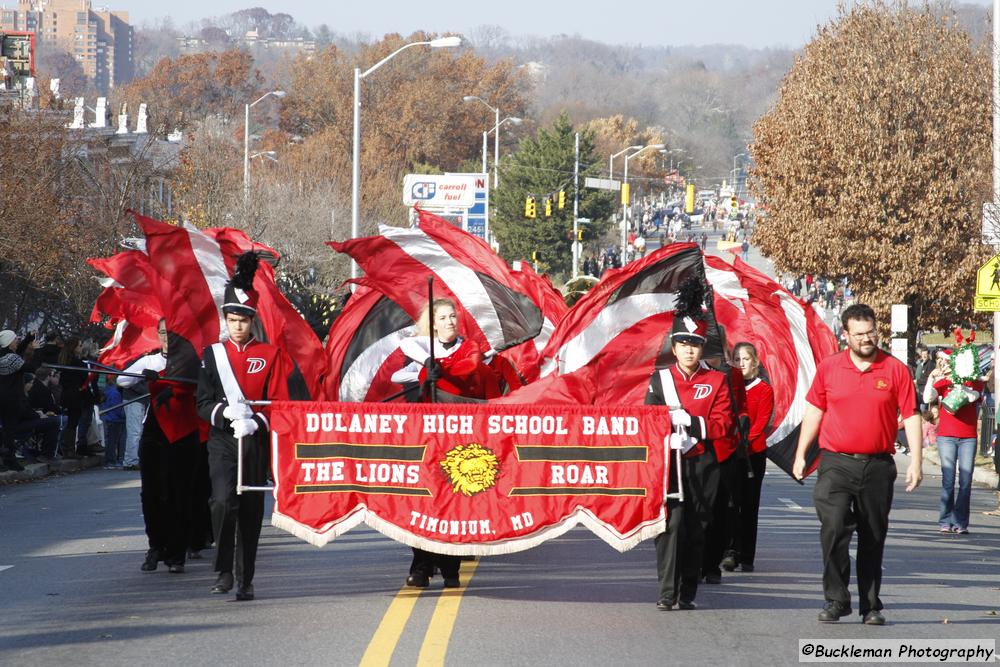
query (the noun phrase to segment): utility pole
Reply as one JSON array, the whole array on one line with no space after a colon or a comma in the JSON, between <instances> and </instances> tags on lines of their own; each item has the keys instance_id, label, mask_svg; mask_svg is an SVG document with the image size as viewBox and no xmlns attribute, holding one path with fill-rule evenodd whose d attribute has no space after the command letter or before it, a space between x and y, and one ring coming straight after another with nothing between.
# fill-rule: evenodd
<instances>
[{"instance_id":1,"label":"utility pole","mask_svg":"<svg viewBox=\"0 0 1000 667\"><path fill-rule=\"evenodd\" d=\"M574 177L573 229L573 261L572 274L575 278L579 274L580 256L582 248L579 239L578 205L579 203L579 141L580 137L578 131L575 136L575 154Z\"/></svg>"},{"instance_id":2,"label":"utility pole","mask_svg":"<svg viewBox=\"0 0 1000 667\"><path fill-rule=\"evenodd\" d=\"M993 55L992 105L993 111L993 134L992 138L993 160L993 200L994 206L1000 204L1000 53L998 49L1000 45L1000 0L994 0L992 21L993 33L992 51ZM993 312L993 336L994 358L996 358L997 346L1000 341L1000 312ZM994 371L994 396L1000 396L1000 372ZM1000 252L1000 246L995 246L994 250Z\"/></svg>"}]
</instances>

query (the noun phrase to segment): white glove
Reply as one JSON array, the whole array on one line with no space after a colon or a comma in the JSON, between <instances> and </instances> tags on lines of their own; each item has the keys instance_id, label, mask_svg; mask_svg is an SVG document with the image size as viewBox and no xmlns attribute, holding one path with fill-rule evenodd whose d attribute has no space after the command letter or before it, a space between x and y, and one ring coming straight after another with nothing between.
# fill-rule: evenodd
<instances>
[{"instance_id":1,"label":"white glove","mask_svg":"<svg viewBox=\"0 0 1000 667\"><path fill-rule=\"evenodd\" d=\"M682 455L686 453L695 446L698 442L697 440L691 437L678 434L670 434L669 446L671 450L681 450Z\"/></svg>"},{"instance_id":2,"label":"white glove","mask_svg":"<svg viewBox=\"0 0 1000 667\"><path fill-rule=\"evenodd\" d=\"M684 409L676 409L670 411L670 415L671 423L675 426L690 427L692 422L690 414Z\"/></svg>"},{"instance_id":3,"label":"white glove","mask_svg":"<svg viewBox=\"0 0 1000 667\"><path fill-rule=\"evenodd\" d=\"M970 403L976 402L980 397L980 393L968 387L963 388L969 399Z\"/></svg>"},{"instance_id":4,"label":"white glove","mask_svg":"<svg viewBox=\"0 0 1000 667\"><path fill-rule=\"evenodd\" d=\"M239 419L232 422L232 429L235 437L237 438L246 437L254 434L259 428L258 423L252 419Z\"/></svg>"},{"instance_id":5,"label":"white glove","mask_svg":"<svg viewBox=\"0 0 1000 667\"><path fill-rule=\"evenodd\" d=\"M227 419L231 421L250 419L253 414L252 410L249 405L242 403L237 403L239 404L227 405L223 411L223 416Z\"/></svg>"}]
</instances>

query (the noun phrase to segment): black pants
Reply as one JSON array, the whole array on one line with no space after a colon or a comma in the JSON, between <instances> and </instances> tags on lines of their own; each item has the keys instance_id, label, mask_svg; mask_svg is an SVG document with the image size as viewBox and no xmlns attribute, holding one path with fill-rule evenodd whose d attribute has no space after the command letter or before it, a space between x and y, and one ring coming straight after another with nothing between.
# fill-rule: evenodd
<instances>
[{"instance_id":1,"label":"black pants","mask_svg":"<svg viewBox=\"0 0 1000 667\"><path fill-rule=\"evenodd\" d=\"M696 595L703 557L705 531L710 522L719 483L719 466L713 449L709 445L706 452L697 457L682 459L682 475L685 501L681 503L672 499L667 502L668 515L666 531L655 538L655 542L661 599L676 600L679 594L680 600L693 601ZM670 493L676 492L675 470L671 468Z\"/></svg>"},{"instance_id":2,"label":"black pants","mask_svg":"<svg viewBox=\"0 0 1000 667\"><path fill-rule=\"evenodd\" d=\"M144 425L138 452L141 483L141 502L149 547L158 551L162 560L169 565L184 564L191 517L191 506L196 456L200 444L197 430L171 444L160 427L154 413L150 410Z\"/></svg>"},{"instance_id":3,"label":"black pants","mask_svg":"<svg viewBox=\"0 0 1000 667\"><path fill-rule=\"evenodd\" d=\"M851 601L849 588L850 574L849 545L855 529L858 535L856 563L859 592L859 612L863 615L870 611L884 608L879 597L882 573L883 552L897 471L892 457L887 454L864 460L824 451L820 461L814 492L816 511L821 524L820 534L824 568L823 575L824 596L827 601L849 606Z\"/></svg>"},{"instance_id":4,"label":"black pants","mask_svg":"<svg viewBox=\"0 0 1000 667\"><path fill-rule=\"evenodd\" d=\"M233 573L237 529L242 562L242 577L238 577L240 585L251 585L255 572L255 562L264 511L264 495L260 492L246 492L240 495L236 494L237 459L236 440L229 436L213 432L208 441L208 459L212 493L210 506L216 546L215 571ZM260 431L253 436L244 438L244 454L243 485L263 485L266 481L268 455L266 431Z\"/></svg>"},{"instance_id":5,"label":"black pants","mask_svg":"<svg viewBox=\"0 0 1000 667\"><path fill-rule=\"evenodd\" d=\"M739 530L738 517L735 512L735 503L739 491L740 477L746 477L747 462L732 455L719 464L719 486L712 509L711 524L706 528L704 555L702 566L702 575L721 574L720 562L725 555L733 534Z\"/></svg>"},{"instance_id":6,"label":"black pants","mask_svg":"<svg viewBox=\"0 0 1000 667\"><path fill-rule=\"evenodd\" d=\"M410 568L410 574L424 574L429 578L433 576L435 566L439 569L443 578L458 578L461 558L457 556L452 556L434 553L413 547L413 557Z\"/></svg>"},{"instance_id":7,"label":"black pants","mask_svg":"<svg viewBox=\"0 0 1000 667\"><path fill-rule=\"evenodd\" d=\"M758 528L758 519L762 486L766 467L766 452L749 455L749 465L753 475L751 479L745 474L738 477L734 506L736 527L730 533L730 542L726 551L733 553L740 564L754 565Z\"/></svg>"},{"instance_id":8,"label":"black pants","mask_svg":"<svg viewBox=\"0 0 1000 667\"><path fill-rule=\"evenodd\" d=\"M210 501L212 492L211 479L209 473L207 446L200 446L196 455L193 489L192 517L190 527L189 548L196 551L204 550L214 539L213 534Z\"/></svg>"}]
</instances>

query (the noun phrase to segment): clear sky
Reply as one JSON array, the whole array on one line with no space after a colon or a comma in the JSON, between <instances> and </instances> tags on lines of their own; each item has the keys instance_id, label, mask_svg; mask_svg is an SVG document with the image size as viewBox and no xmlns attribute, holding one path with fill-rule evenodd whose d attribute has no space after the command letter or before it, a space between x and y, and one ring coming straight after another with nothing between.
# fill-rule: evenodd
<instances>
[{"instance_id":1,"label":"clear sky","mask_svg":"<svg viewBox=\"0 0 1000 667\"><path fill-rule=\"evenodd\" d=\"M133 25L169 14L177 25L260 5L272 13L285 12L310 28L326 23L333 31L348 35L361 32L377 37L390 32L409 33L418 29L433 31L465 31L483 24L500 25L515 35L549 35L568 34L615 44L674 45L729 43L757 47L774 46L799 47L809 40L818 25L834 17L838 0L636 0L626 3L604 0L468 0L461 2L450 0L218 0L172 0L166 4L146 0L97 0L93 3L129 11ZM989 6L991 0L967 0Z\"/></svg>"}]
</instances>

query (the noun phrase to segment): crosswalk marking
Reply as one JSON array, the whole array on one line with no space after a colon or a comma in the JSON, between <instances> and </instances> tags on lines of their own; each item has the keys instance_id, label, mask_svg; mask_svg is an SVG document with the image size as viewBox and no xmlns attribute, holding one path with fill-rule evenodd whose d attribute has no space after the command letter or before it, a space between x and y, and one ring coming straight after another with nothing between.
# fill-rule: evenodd
<instances>
[{"instance_id":1,"label":"crosswalk marking","mask_svg":"<svg viewBox=\"0 0 1000 667\"><path fill-rule=\"evenodd\" d=\"M5 570L10 569L14 566L10 565L0 565L0 572L1 572Z\"/></svg>"}]
</instances>

